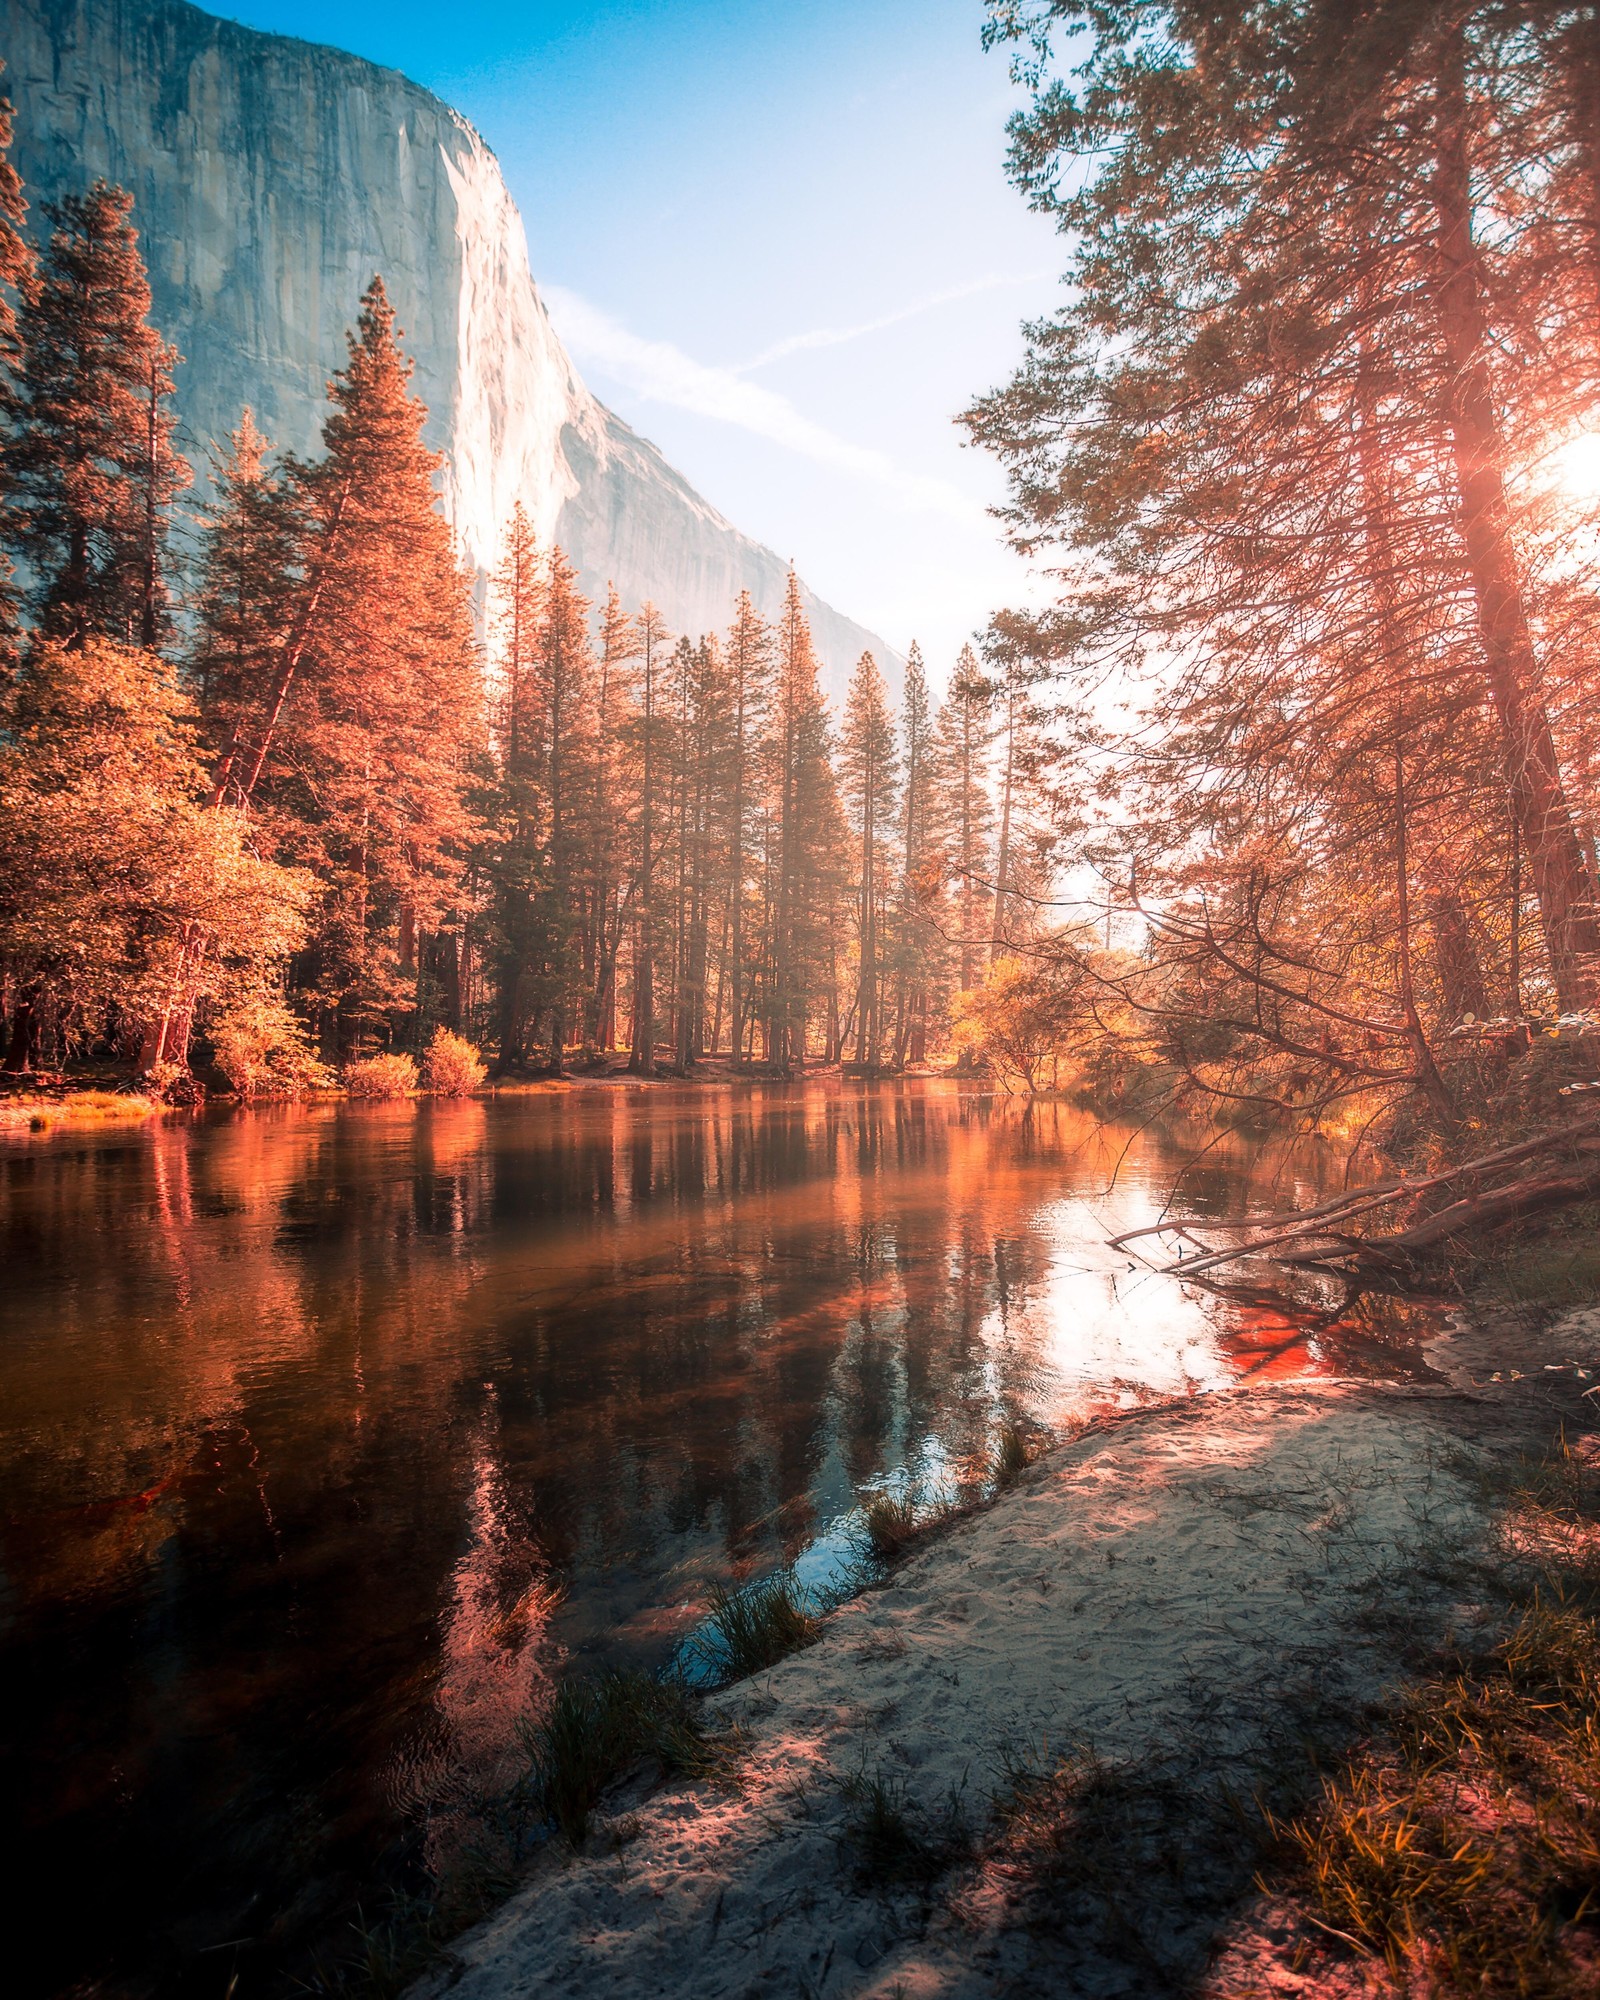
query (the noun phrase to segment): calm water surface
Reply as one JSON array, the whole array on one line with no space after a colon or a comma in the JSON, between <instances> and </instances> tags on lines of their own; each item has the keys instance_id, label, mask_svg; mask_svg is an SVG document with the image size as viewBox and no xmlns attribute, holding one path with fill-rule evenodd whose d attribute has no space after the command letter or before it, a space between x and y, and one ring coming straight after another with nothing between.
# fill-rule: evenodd
<instances>
[{"instance_id":1,"label":"calm water surface","mask_svg":"<svg viewBox=\"0 0 1600 2000\"><path fill-rule=\"evenodd\" d=\"M1239 1140L1198 1148L939 1085L588 1089L451 1105L299 1107L0 1145L0 1632L8 1823L23 1834L7 1877L20 1911L6 1943L13 1992L226 1995L279 1992L311 1939L428 1864L470 1800L506 1781L519 1717L573 1664L663 1662L703 1610L707 1587L794 1558L817 1565L864 1485L947 1480L1017 1418L1053 1426L1098 1409L1288 1373L1417 1370L1406 1328L1347 1318L1319 1327L1263 1301L1183 1288L1107 1248L1107 1237L1158 1215L1181 1172L1184 1204L1218 1214L1314 1191ZM64 1926L28 1914L68 1905Z\"/></svg>"}]
</instances>

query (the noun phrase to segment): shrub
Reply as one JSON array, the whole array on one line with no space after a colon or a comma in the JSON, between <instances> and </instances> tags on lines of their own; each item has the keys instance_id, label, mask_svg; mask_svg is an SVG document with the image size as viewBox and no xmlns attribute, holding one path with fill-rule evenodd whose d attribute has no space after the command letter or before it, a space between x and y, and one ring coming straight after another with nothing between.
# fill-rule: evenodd
<instances>
[{"instance_id":1,"label":"shrub","mask_svg":"<svg viewBox=\"0 0 1600 2000\"><path fill-rule=\"evenodd\" d=\"M293 1097L330 1082L330 1071L316 1058L301 1020L280 997L255 993L237 1000L225 1008L209 1029L214 1061L240 1098Z\"/></svg>"},{"instance_id":2,"label":"shrub","mask_svg":"<svg viewBox=\"0 0 1600 2000\"><path fill-rule=\"evenodd\" d=\"M342 1073L343 1086L350 1096L371 1099L394 1099L406 1096L417 1087L417 1067L411 1056L390 1053L352 1061L346 1065Z\"/></svg>"},{"instance_id":3,"label":"shrub","mask_svg":"<svg viewBox=\"0 0 1600 2000\"><path fill-rule=\"evenodd\" d=\"M483 1085L486 1073L485 1066L477 1051L467 1040L441 1026L435 1034L425 1055L423 1066L424 1087L439 1095L457 1097L470 1095Z\"/></svg>"}]
</instances>

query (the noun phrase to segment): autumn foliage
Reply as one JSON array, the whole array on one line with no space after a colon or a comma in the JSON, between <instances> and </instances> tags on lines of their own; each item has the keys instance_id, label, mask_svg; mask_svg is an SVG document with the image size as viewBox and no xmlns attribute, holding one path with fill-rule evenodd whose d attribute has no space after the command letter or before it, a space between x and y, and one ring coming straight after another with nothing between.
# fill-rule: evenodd
<instances>
[{"instance_id":1,"label":"autumn foliage","mask_svg":"<svg viewBox=\"0 0 1600 2000\"><path fill-rule=\"evenodd\" d=\"M571 561L516 507L482 607L454 549L403 336L379 277L361 298L313 460L278 455L247 408L211 464L184 562L176 529L191 470L175 447L174 353L149 321L151 298L129 196L103 182L49 210L30 234L23 191L0 156L0 540L13 558L0 590L0 1040L8 1071L121 1058L160 1091L193 1096L195 1074L242 1097L293 1094L339 1077L357 1095L427 1088L458 1095L494 1076L552 1073L621 1057L642 1077L718 1061L790 1076L819 1059L872 1073L922 1062L944 1045L957 988L975 984L1014 934L1028 934L1029 714L1017 677L966 652L942 709L913 647L898 718L879 661L860 659L840 718L830 715L798 579L772 618L742 594L722 632L674 634L651 604L590 603Z\"/></svg>"},{"instance_id":2,"label":"autumn foliage","mask_svg":"<svg viewBox=\"0 0 1600 2000\"><path fill-rule=\"evenodd\" d=\"M1578 1075L1599 979L1592 711L1600 554L1591 461L1600 377L1600 164L1593 119L1600 50L1593 9L1397 2L1350 8L1281 0L1247 8L991 0L989 40L1009 49L1032 100L1012 123L1012 175L1030 203L1059 222L1069 255L1070 302L1031 329L1025 366L967 418L1010 473L1009 532L1060 577L1055 609L1006 622L1005 635L1071 713L1078 754L1048 775L1059 802L1089 801L1098 897L1142 952L1137 997L1147 1048L1191 1088L1249 1115L1369 1117L1386 1107L1451 1129L1505 1090L1532 1032L1569 1037Z\"/></svg>"}]
</instances>

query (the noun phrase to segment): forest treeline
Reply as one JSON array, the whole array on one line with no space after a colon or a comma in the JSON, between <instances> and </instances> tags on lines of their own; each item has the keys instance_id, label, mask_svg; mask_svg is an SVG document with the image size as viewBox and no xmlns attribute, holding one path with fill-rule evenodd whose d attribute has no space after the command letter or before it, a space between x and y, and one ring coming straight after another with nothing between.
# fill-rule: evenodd
<instances>
[{"instance_id":1,"label":"forest treeline","mask_svg":"<svg viewBox=\"0 0 1600 2000\"><path fill-rule=\"evenodd\" d=\"M1093 796L1099 891L1140 949L1110 963L1070 931L1041 944L1028 980L1029 1060L1052 1041L1147 1070L1251 1114L1360 1119L1399 1109L1441 1128L1469 1125L1495 1103L1593 1081L1600 953L1594 703L1600 683L1600 9L1550 0L1232 0L989 0L987 32L1030 94L1011 124L1011 176L1069 244L1068 303L1030 329L1023 368L967 414L969 429L1008 469L1010 535L1060 578L1054 610L1005 624L1012 641L1059 684L1075 751L1053 774L1065 805Z\"/></svg>"},{"instance_id":2,"label":"forest treeline","mask_svg":"<svg viewBox=\"0 0 1600 2000\"><path fill-rule=\"evenodd\" d=\"M172 440L172 354L155 331L125 196L102 186L65 205L31 244L14 176L0 188L3 370L4 716L0 728L0 1001L10 1070L117 1049L157 1079L212 1062L247 1089L380 1053L419 1054L444 1026L510 1073L624 1052L638 1071L732 1058L787 1074L815 1059L888 1069L963 1050L1018 1086L1083 1088L1103 1102L1200 1104L1245 1119L1456 1131L1559 1109L1555 1093L1599 1084L1600 814L1591 717L1600 627L1600 10L1517 0L990 1L988 30L1031 94L1010 128L1014 182L1062 230L1070 283L1014 376L965 418L1009 474L1008 532L1056 581L1049 611L1000 615L936 701L914 653L896 713L869 658L830 717L796 588L774 622L742 600L717 634L670 634L649 605L586 604L564 556L511 519L481 633L436 495L438 470L381 284L368 293L313 462L274 455L242 412L183 563L172 555L187 469Z\"/></svg>"},{"instance_id":3,"label":"forest treeline","mask_svg":"<svg viewBox=\"0 0 1600 2000\"><path fill-rule=\"evenodd\" d=\"M913 646L897 715L871 654L859 661L838 723L830 718L796 579L775 622L741 595L723 633L672 634L653 606L589 605L562 550L541 545L520 508L507 523L483 631L437 495L440 471L381 279L370 286L330 393L320 457L277 456L243 410L179 559L190 470L174 437L174 352L156 329L129 196L102 182L48 209L35 242L16 174L0 166L0 536L9 558L0 610L0 992L5 1070L15 1076L81 1059L124 1060L167 1094L183 1094L195 1069L246 1094L300 1088L346 1066L392 1079L444 1029L511 1074L625 1051L635 1072L689 1071L712 1054L791 1075L810 1060L899 1069L947 1041L955 995L978 984L1040 878L1042 821L1030 813L1039 759L1025 672L985 671L969 647L938 704Z\"/></svg>"}]
</instances>

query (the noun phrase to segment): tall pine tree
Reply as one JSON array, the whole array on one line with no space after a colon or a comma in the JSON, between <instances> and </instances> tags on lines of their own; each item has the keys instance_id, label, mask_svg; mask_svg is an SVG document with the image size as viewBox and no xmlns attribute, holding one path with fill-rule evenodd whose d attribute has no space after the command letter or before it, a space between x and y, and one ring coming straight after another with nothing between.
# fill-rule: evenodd
<instances>
[{"instance_id":1,"label":"tall pine tree","mask_svg":"<svg viewBox=\"0 0 1600 2000\"><path fill-rule=\"evenodd\" d=\"M11 430L17 414L21 347L15 300L33 267L33 254L22 229L27 209L20 178L10 159L13 111L10 101L0 97L0 516L9 516L15 501ZM0 685L17 666L20 642L20 603L13 564L0 547Z\"/></svg>"},{"instance_id":2,"label":"tall pine tree","mask_svg":"<svg viewBox=\"0 0 1600 2000\"><path fill-rule=\"evenodd\" d=\"M150 290L130 215L133 199L123 190L98 180L85 196L70 196L46 209L54 229L39 264L23 274L18 333L24 350L14 440L8 453L17 510L10 524L11 541L32 579L35 612L43 632L79 646L95 633L149 649L159 645L167 631L166 541L171 503L191 475L173 444L172 371L179 357L148 324Z\"/></svg>"},{"instance_id":3,"label":"tall pine tree","mask_svg":"<svg viewBox=\"0 0 1600 2000\"><path fill-rule=\"evenodd\" d=\"M889 892L892 882L892 835L897 793L897 756L894 727L882 678L872 653L862 654L850 683L839 747L840 788L854 836L858 978L854 1003L857 1063L870 1068L879 1064L883 1040L881 993Z\"/></svg>"},{"instance_id":4,"label":"tall pine tree","mask_svg":"<svg viewBox=\"0 0 1600 2000\"><path fill-rule=\"evenodd\" d=\"M466 803L468 763L483 741L482 687L465 573L456 558L435 489L443 461L422 442L427 410L410 389L411 365L399 349L393 311L376 277L365 296L345 367L332 381L322 461L295 469L298 500L306 518L306 590L317 595L297 704L288 727L276 730L277 784L298 806L290 843L324 881L324 902L315 942L315 985L340 1051L390 1037L417 1008L420 934L453 920L455 882L474 828Z\"/></svg>"}]
</instances>

